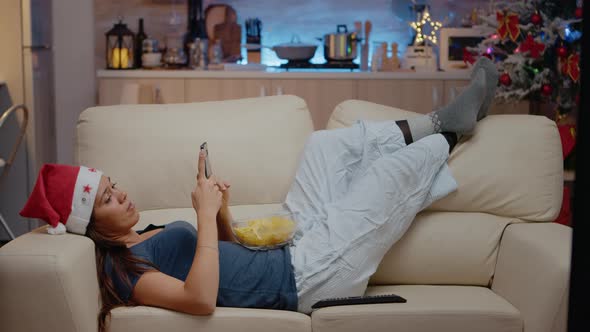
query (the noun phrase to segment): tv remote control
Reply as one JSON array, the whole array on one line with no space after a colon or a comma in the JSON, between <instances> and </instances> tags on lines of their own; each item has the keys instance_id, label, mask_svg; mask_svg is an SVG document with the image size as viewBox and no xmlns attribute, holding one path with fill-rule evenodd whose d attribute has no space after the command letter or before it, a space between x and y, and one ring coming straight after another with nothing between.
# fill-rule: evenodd
<instances>
[{"instance_id":1,"label":"tv remote control","mask_svg":"<svg viewBox=\"0 0 590 332\"><path fill-rule=\"evenodd\" d=\"M393 294L386 294L384 295L375 295L371 296L369 295L353 297L331 298L321 300L312 305L312 309L322 308L323 307L345 305L365 304L388 303L405 303L408 301L406 299L400 296Z\"/></svg>"}]
</instances>

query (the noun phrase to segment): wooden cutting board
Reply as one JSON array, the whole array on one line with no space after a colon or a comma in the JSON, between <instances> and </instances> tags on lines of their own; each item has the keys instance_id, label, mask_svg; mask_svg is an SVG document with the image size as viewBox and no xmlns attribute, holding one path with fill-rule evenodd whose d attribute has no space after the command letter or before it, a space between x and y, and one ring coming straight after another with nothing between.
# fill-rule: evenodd
<instances>
[{"instance_id":1,"label":"wooden cutting board","mask_svg":"<svg viewBox=\"0 0 590 332\"><path fill-rule=\"evenodd\" d=\"M214 37L214 29L216 25L225 22L226 12L229 6L222 4L214 4L208 6L205 11L205 19L208 39L213 41Z\"/></svg>"},{"instance_id":2,"label":"wooden cutting board","mask_svg":"<svg viewBox=\"0 0 590 332\"><path fill-rule=\"evenodd\" d=\"M241 40L242 38L241 25L234 22L226 22L215 25L214 30L214 39L217 40L217 39L221 40L222 47L223 53L223 58L230 62L234 62L238 60L241 56Z\"/></svg>"}]
</instances>

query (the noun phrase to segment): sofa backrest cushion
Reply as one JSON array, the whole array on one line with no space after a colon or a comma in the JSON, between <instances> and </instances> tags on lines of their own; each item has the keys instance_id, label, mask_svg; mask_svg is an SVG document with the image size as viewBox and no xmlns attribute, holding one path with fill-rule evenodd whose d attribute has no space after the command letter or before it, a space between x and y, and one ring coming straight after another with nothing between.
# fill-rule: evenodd
<instances>
[{"instance_id":1,"label":"sofa backrest cushion","mask_svg":"<svg viewBox=\"0 0 590 332\"><path fill-rule=\"evenodd\" d=\"M555 122L543 116L521 115L490 115L479 122L472 137L463 137L450 156L449 166L458 183L458 189L454 192L430 206L428 210L467 212L482 212L512 218L518 218L531 221L553 221L560 211L563 187L563 164L560 139ZM420 114L359 100L350 100L337 105L328 123L327 129L349 126L357 120L394 120L410 118Z\"/></svg>"},{"instance_id":2,"label":"sofa backrest cushion","mask_svg":"<svg viewBox=\"0 0 590 332\"><path fill-rule=\"evenodd\" d=\"M120 105L89 108L80 114L78 123L75 149L76 163L100 169L128 193L130 198L140 210L191 207L191 192L196 185L197 161L200 144L207 141L213 173L217 173L232 184L232 204L253 204L282 203L294 176L302 149L313 128L311 117L304 100L298 97L285 95L259 98L197 103L154 105Z\"/></svg>"}]
</instances>

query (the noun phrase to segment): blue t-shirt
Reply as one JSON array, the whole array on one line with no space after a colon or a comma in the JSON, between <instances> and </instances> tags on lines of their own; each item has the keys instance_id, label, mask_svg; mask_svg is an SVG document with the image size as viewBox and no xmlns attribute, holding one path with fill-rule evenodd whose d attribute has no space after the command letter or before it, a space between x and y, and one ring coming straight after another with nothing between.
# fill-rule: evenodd
<instances>
[{"instance_id":1,"label":"blue t-shirt","mask_svg":"<svg viewBox=\"0 0 590 332\"><path fill-rule=\"evenodd\" d=\"M219 241L219 263L220 275L217 306L228 307L261 308L297 311L297 294L293 269L291 263L290 252L286 246L279 249L264 251L256 251L250 250L236 243ZM163 273L181 280L185 281L193 262L197 240L197 231L192 225L185 221L176 221L164 226L157 226L151 225L138 233L146 232L156 228L164 228L161 232L130 248L133 255L153 263ZM133 288L141 275L127 274L131 283L131 287L126 287L124 283L113 275L111 258L107 256L105 262L105 268L107 273L112 279L118 294L125 301L129 300Z\"/></svg>"}]
</instances>

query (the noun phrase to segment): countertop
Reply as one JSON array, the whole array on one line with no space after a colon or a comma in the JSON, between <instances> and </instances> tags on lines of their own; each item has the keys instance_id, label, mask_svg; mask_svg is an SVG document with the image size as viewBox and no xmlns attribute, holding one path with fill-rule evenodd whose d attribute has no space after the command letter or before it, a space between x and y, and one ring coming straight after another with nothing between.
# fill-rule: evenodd
<instances>
[{"instance_id":1,"label":"countertop","mask_svg":"<svg viewBox=\"0 0 590 332\"><path fill-rule=\"evenodd\" d=\"M97 70L97 78L158 78L181 79L191 78L246 79L365 79L369 80L376 79L380 79L389 80L393 79L406 80L468 80L470 75L470 71L463 71L445 72L441 71L435 72L363 72L359 70L329 69L291 69L287 71L283 69L269 68L263 71L221 70L170 70L160 69L138 70Z\"/></svg>"}]
</instances>

